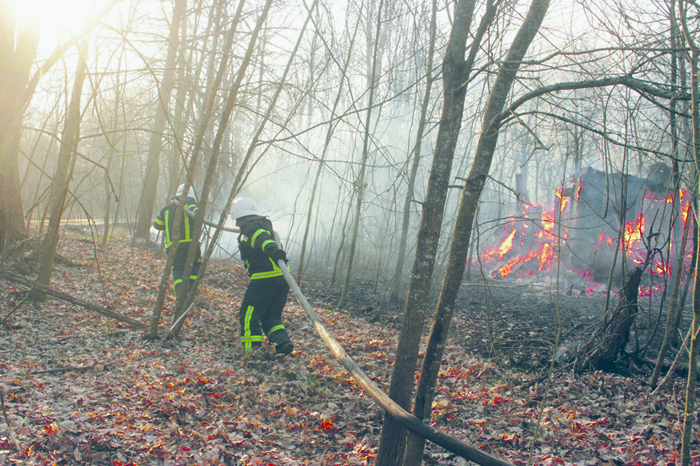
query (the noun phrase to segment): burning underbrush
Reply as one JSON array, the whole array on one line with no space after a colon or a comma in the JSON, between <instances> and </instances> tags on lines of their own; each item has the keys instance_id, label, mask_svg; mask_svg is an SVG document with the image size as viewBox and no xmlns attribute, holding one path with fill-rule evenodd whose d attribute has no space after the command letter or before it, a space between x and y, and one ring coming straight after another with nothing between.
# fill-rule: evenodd
<instances>
[{"instance_id":1,"label":"burning underbrush","mask_svg":"<svg viewBox=\"0 0 700 466\"><path fill-rule=\"evenodd\" d=\"M485 248L478 257L470 258L470 264L484 267L492 278L519 281L532 281L559 282L565 286L583 286L588 294L605 288L611 274L614 287L618 287L624 274L644 261L648 254L654 254L645 279L640 288L640 296L663 292L670 278L678 270L682 271L682 278L687 277L692 251L692 224L689 220L690 198L682 188L677 191L669 190L664 184L629 176L612 176L589 168L579 173L566 185L558 188L550 205L523 201L518 203L519 209L502 224L489 247Z\"/></svg>"}]
</instances>

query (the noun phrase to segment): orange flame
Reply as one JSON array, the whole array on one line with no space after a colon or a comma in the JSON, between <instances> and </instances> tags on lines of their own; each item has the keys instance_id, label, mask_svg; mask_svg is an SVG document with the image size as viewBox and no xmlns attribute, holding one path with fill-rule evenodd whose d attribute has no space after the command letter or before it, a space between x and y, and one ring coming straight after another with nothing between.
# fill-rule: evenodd
<instances>
[{"instance_id":1,"label":"orange flame","mask_svg":"<svg viewBox=\"0 0 700 466\"><path fill-rule=\"evenodd\" d=\"M496 258L501 259L508 253L512 250L513 240L518 230L514 228L511 232L501 244L498 248L491 249L487 254L483 255L485 259L489 259Z\"/></svg>"},{"instance_id":2,"label":"orange flame","mask_svg":"<svg viewBox=\"0 0 700 466\"><path fill-rule=\"evenodd\" d=\"M624 236L625 246L628 250L635 245L638 241L640 241L645 230L645 225L646 219L640 212L634 220L630 222L626 222L625 227L625 234Z\"/></svg>"},{"instance_id":3,"label":"orange flame","mask_svg":"<svg viewBox=\"0 0 700 466\"><path fill-rule=\"evenodd\" d=\"M524 263L528 262L537 257L537 251L529 251L523 256L517 257L513 259L499 269L499 272L503 278L504 278L511 274L515 266Z\"/></svg>"}]
</instances>

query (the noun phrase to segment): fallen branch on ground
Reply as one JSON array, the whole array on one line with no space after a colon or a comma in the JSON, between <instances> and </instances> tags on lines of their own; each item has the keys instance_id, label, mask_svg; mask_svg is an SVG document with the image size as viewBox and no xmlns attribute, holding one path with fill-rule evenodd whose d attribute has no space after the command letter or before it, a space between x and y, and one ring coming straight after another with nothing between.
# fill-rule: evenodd
<instances>
[{"instance_id":1,"label":"fallen branch on ground","mask_svg":"<svg viewBox=\"0 0 700 466\"><path fill-rule=\"evenodd\" d=\"M4 399L4 391L2 387L0 387L0 406L2 410L3 416L7 425L10 438L14 444L18 452L22 452L23 451L16 438L10 423L5 404Z\"/></svg>"},{"instance_id":2,"label":"fallen branch on ground","mask_svg":"<svg viewBox=\"0 0 700 466\"><path fill-rule=\"evenodd\" d=\"M26 375L35 375L50 374L68 372L82 372L95 369L103 370L108 368L108 366L96 364L95 365L85 366L66 366L50 369L30 372Z\"/></svg>"},{"instance_id":3,"label":"fallen branch on ground","mask_svg":"<svg viewBox=\"0 0 700 466\"><path fill-rule=\"evenodd\" d=\"M148 327L140 322L92 303L86 301L35 283L33 281L11 272L0 270L0 277L30 289L34 288L38 292L48 295L61 300L69 302L118 321L127 324L136 329L144 329Z\"/></svg>"}]
</instances>

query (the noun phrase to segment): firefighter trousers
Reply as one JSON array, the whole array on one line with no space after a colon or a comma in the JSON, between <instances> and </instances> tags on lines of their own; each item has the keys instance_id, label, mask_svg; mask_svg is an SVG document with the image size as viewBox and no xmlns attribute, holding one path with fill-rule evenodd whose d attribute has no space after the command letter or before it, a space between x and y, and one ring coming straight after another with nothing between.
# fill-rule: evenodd
<instances>
[{"instance_id":1,"label":"firefighter trousers","mask_svg":"<svg viewBox=\"0 0 700 466\"><path fill-rule=\"evenodd\" d=\"M181 303L183 292L182 284L187 257L190 247L196 247L196 252L195 257L190 274L190 280L188 284L188 291L193 286L193 282L197 279L199 273L201 262L201 255L198 242L192 242L190 243L181 243L176 252L172 268L173 280L174 280L173 285L178 306L179 307Z\"/></svg>"},{"instance_id":2,"label":"firefighter trousers","mask_svg":"<svg viewBox=\"0 0 700 466\"><path fill-rule=\"evenodd\" d=\"M278 348L285 343L292 342L282 322L281 318L283 309L286 303L289 287L282 276L277 277L251 280L245 292L239 313L241 341L243 345L245 353L262 345L263 333L267 336L268 341Z\"/></svg>"}]
</instances>

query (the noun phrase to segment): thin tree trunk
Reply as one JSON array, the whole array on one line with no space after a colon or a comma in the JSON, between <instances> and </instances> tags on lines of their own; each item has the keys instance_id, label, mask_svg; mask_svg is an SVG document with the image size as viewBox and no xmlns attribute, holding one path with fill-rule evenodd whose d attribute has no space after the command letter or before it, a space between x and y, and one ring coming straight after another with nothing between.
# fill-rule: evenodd
<instances>
[{"instance_id":1,"label":"thin tree trunk","mask_svg":"<svg viewBox=\"0 0 700 466\"><path fill-rule=\"evenodd\" d=\"M657 363L649 383L652 387L656 386L663 365L662 363L671 344L673 334L677 333L678 327L674 326L676 319L676 314L681 312L679 299L680 295L681 281L683 274L683 263L689 234L690 220L690 214L684 223L682 237L680 247L676 252L676 257L674 263L674 271L670 301L666 324L664 339L658 354ZM686 277L687 281L691 277Z\"/></svg>"},{"instance_id":2,"label":"thin tree trunk","mask_svg":"<svg viewBox=\"0 0 700 466\"><path fill-rule=\"evenodd\" d=\"M270 119L273 111L276 107L277 101L282 91L285 87L286 81L299 48L312 13L319 0L315 0L313 6L310 10L294 48L290 55L284 71L274 94L263 117L252 138L231 189L226 203L222 210L218 223L206 252L203 256L200 271L200 277L206 268L209 259L214 249L222 230L220 227L224 225L230 208L233 201L247 177L248 173L248 165L256 148L267 123ZM264 11L261 20L265 18L270 7L271 0L267 0L263 9ZM256 37L260 32L257 25L254 34ZM260 29L263 23L259 23Z\"/></svg>"},{"instance_id":3,"label":"thin tree trunk","mask_svg":"<svg viewBox=\"0 0 700 466\"><path fill-rule=\"evenodd\" d=\"M430 97L433 80L432 72L435 46L437 9L437 0L433 0L431 14L428 59L426 65L426 87L421 106L420 114L416 136L416 141L412 153L413 157L410 174L407 183L407 191L404 200L402 225L396 266L393 278L393 284L390 294L390 300L398 301L405 263L408 233L410 223L411 207L414 195L415 182L420 162L422 142L425 128L428 109L431 103Z\"/></svg>"},{"instance_id":4,"label":"thin tree trunk","mask_svg":"<svg viewBox=\"0 0 700 466\"><path fill-rule=\"evenodd\" d=\"M173 129L174 127L173 141L170 148L169 162L168 189L168 194L175 194L179 183L181 160L184 159L184 135L186 128L187 113L186 109L187 95L188 91L186 77L187 59L186 55L187 25L187 21L184 17L181 23L181 27L178 51L176 87L177 88L174 106Z\"/></svg>"},{"instance_id":5,"label":"thin tree trunk","mask_svg":"<svg viewBox=\"0 0 700 466\"><path fill-rule=\"evenodd\" d=\"M350 238L348 262L341 297L337 307L344 307L347 299L347 295L350 284L360 222L361 221L362 203L365 187L365 175L367 162L369 154L370 127L375 94L378 78L378 69L379 65L378 58L380 42L380 38L384 0L379 0L379 4L377 14L374 46L371 66L367 112L365 123L365 131L363 144L362 157L360 164L360 171L355 182L355 189L357 194L357 198L352 232Z\"/></svg>"},{"instance_id":6,"label":"thin tree trunk","mask_svg":"<svg viewBox=\"0 0 700 466\"><path fill-rule=\"evenodd\" d=\"M414 401L413 413L420 419L429 418L442 356L457 296L464 272L474 218L480 197L490 170L494 152L498 139L502 111L518 70L530 44L537 33L549 6L549 0L533 0L527 15L512 43L511 47L494 83L485 111L481 135L479 139L473 164L464 187L454 231L450 257L421 369L421 374ZM404 465L420 464L426 439L410 434L404 459Z\"/></svg>"},{"instance_id":7,"label":"thin tree trunk","mask_svg":"<svg viewBox=\"0 0 700 466\"><path fill-rule=\"evenodd\" d=\"M297 271L297 282L301 284L305 260L308 238L316 196L328 149L335 129L338 123L334 121L336 115L336 111L343 93L347 72L351 57L361 17L359 14L349 46L345 62L341 71L341 76L337 94L332 108L330 114L330 120L324 144L315 176L308 208L304 233L302 241L299 263L299 267Z\"/></svg>"},{"instance_id":8,"label":"thin tree trunk","mask_svg":"<svg viewBox=\"0 0 700 466\"><path fill-rule=\"evenodd\" d=\"M168 116L172 90L174 82L176 60L178 48L180 22L185 13L186 5L186 0L175 0L169 38L163 78L159 86L158 97L152 130L150 135L144 182L139 203L137 223L134 238L145 239L149 237L157 191L160 166L160 157L163 133Z\"/></svg>"},{"instance_id":9,"label":"thin tree trunk","mask_svg":"<svg viewBox=\"0 0 700 466\"><path fill-rule=\"evenodd\" d=\"M179 241L179 225L184 212L185 196L181 196L172 224L177 226L174 230L172 237L172 243L161 282L157 299L150 326L149 337L154 339L157 335L157 328L164 300L168 279ZM184 193L192 186L195 171L200 159L204 139L209 122L212 116L216 93L212 91L209 95L204 111L197 129L195 142L187 171ZM173 322L177 321L182 310L186 310L191 302L190 297L196 293L188 293L190 273L197 248L190 248L181 284L185 297L180 301L184 303L181 308L177 308L173 315ZM226 45L229 50L234 38L239 16L245 1L241 0L234 23L227 38ZM226 54L219 68L215 81L214 86L219 87L226 69L228 54ZM266 18L269 6L268 2L257 25ZM205 212L201 211L198 215L196 222L203 220ZM193 236L198 242L199 236L194 236L198 232L193 232ZM204 268L200 267L200 278ZM250 40L254 41L256 36Z\"/></svg>"},{"instance_id":10,"label":"thin tree trunk","mask_svg":"<svg viewBox=\"0 0 700 466\"><path fill-rule=\"evenodd\" d=\"M480 42L495 13L492 0L488 2L486 11L471 46L469 56L465 62L466 45L470 32L476 0L460 0L456 6L454 22L443 63L444 102L422 215L420 227L416 241L417 245L401 327L389 392L389 397L406 410L409 406L414 384L417 359L424 320L424 311L428 298L440 233L455 149L461 127L468 81ZM401 424L385 412L377 460L377 466L392 466L401 464L406 433Z\"/></svg>"},{"instance_id":11,"label":"thin tree trunk","mask_svg":"<svg viewBox=\"0 0 700 466\"><path fill-rule=\"evenodd\" d=\"M203 183L198 215L195 219L193 234L194 239L200 237L203 225L203 221L206 216L209 196L214 175L217 168L222 144L233 109L237 102L238 91L249 61L246 61L241 67L229 92L228 98L220 119L209 162ZM227 37L224 49L224 55L221 60L219 70L210 95L211 101L215 97L225 72L234 38L236 27L240 19L245 1L240 0L233 22L231 33ZM184 294L182 301L185 305L175 313L176 319L186 310L193 301L200 280L201 272L194 286L189 291L190 272L197 252L196 248L190 248L184 272L182 285ZM172 331L174 336L178 336L181 329L184 324L184 319L177 321ZM255 41L258 36L254 36L251 40Z\"/></svg>"},{"instance_id":12,"label":"thin tree trunk","mask_svg":"<svg viewBox=\"0 0 700 466\"><path fill-rule=\"evenodd\" d=\"M26 103L25 92L30 70L36 55L39 37L39 23L31 19L20 32L16 17L15 4L12 0L0 0L0 71L0 102L4 103L0 116L0 190L0 252L4 251L6 245L14 245L25 233L25 229L19 177L19 144L23 115Z\"/></svg>"},{"instance_id":13,"label":"thin tree trunk","mask_svg":"<svg viewBox=\"0 0 700 466\"><path fill-rule=\"evenodd\" d=\"M683 436L681 451L681 465L690 465L692 460L691 448L695 401L695 393L697 381L697 356L700 345L700 260L697 260L695 270L695 280L693 294L693 311L694 315L692 327L693 330L689 362L689 368L684 415ZM695 17L700 11L697 5L686 0L679 0L679 12L682 27L686 41L690 48L692 112L692 147L696 173L700 173L700 110L698 106L700 102L699 88L700 74L700 46L695 42L695 38L688 28L687 19L692 4L695 8L691 15Z\"/></svg>"},{"instance_id":14,"label":"thin tree trunk","mask_svg":"<svg viewBox=\"0 0 700 466\"><path fill-rule=\"evenodd\" d=\"M341 240L335 255L334 266L330 286L333 287L335 283L337 275L338 269L342 266L342 262L339 263L342 254L345 250L345 243L347 227L348 222L350 218L350 214L352 210L352 200L351 198L348 207L340 234L341 234Z\"/></svg>"},{"instance_id":15,"label":"thin tree trunk","mask_svg":"<svg viewBox=\"0 0 700 466\"><path fill-rule=\"evenodd\" d=\"M51 188L51 210L48 230L41 246L41 263L37 278L37 283L45 287L49 287L59 235L60 223L72 175L79 137L81 111L80 104L83 85L86 75L87 38L83 38L79 45L79 58L70 101L61 137L61 141L56 171ZM32 296L36 299L45 299L45 294L36 291Z\"/></svg>"},{"instance_id":16,"label":"thin tree trunk","mask_svg":"<svg viewBox=\"0 0 700 466\"><path fill-rule=\"evenodd\" d=\"M104 174L104 185L105 201L103 220L103 234L100 247L103 251L106 247L110 231L111 217L112 195L116 200L117 196L110 178L110 173L113 161L117 153L115 145L117 139L116 135L118 131L119 111L121 102L120 73L117 71L115 82L115 95L111 129L112 135L107 136L108 150L106 166ZM120 57L117 69L121 71L122 57ZM114 141L109 139L114 136Z\"/></svg>"}]
</instances>

